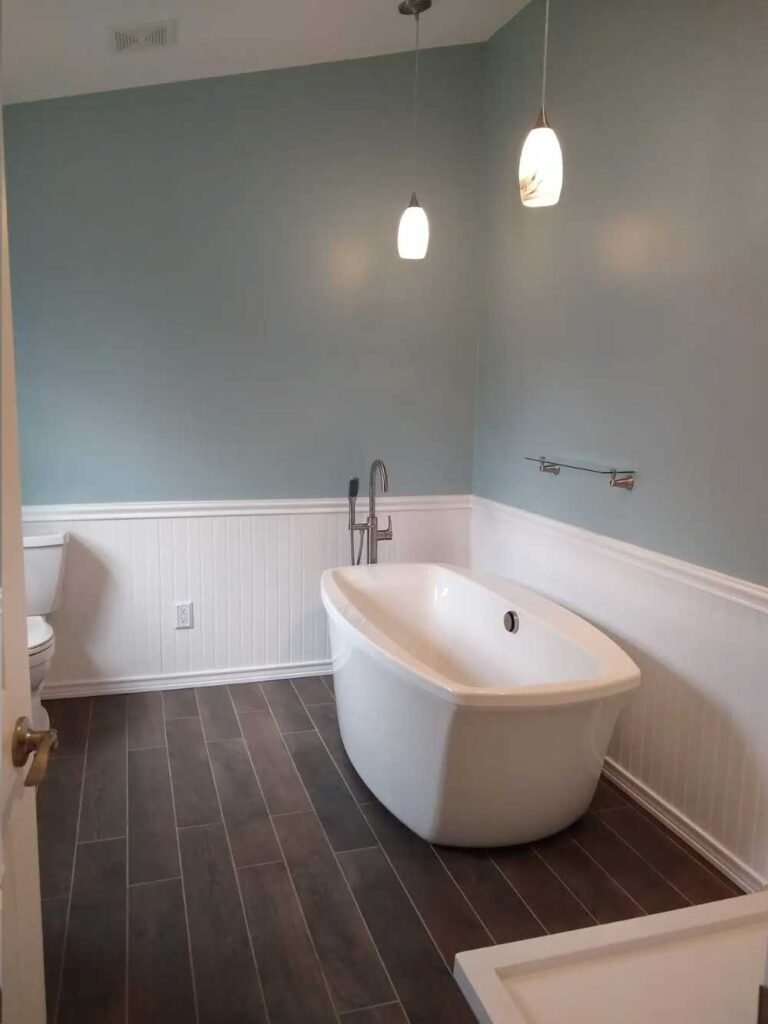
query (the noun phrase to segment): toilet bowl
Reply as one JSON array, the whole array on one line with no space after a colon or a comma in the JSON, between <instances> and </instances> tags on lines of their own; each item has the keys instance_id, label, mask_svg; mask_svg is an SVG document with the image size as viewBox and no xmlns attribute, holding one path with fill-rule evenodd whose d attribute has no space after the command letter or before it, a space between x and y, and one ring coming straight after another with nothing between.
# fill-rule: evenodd
<instances>
[{"instance_id":1,"label":"toilet bowl","mask_svg":"<svg viewBox=\"0 0 768 1024\"><path fill-rule=\"evenodd\" d=\"M47 729L49 725L48 715L41 701L43 685L48 675L55 648L55 636L53 627L46 618L59 606L63 579L64 554L68 540L68 534L24 536L24 561L27 603L27 641L32 699L31 725L37 729Z\"/></svg>"},{"instance_id":2,"label":"toilet bowl","mask_svg":"<svg viewBox=\"0 0 768 1024\"><path fill-rule=\"evenodd\" d=\"M34 729L47 729L49 725L49 717L41 701L41 686L48 674L55 649L55 636L53 628L42 616L32 616L27 619L27 641L32 699L32 724Z\"/></svg>"}]
</instances>

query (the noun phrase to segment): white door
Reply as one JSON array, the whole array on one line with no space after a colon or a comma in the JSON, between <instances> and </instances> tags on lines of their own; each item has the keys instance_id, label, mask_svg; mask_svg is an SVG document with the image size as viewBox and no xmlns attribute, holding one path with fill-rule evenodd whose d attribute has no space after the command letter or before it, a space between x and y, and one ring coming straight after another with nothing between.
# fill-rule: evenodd
<instances>
[{"instance_id":1,"label":"white door","mask_svg":"<svg viewBox=\"0 0 768 1024\"><path fill-rule=\"evenodd\" d=\"M17 720L30 716L30 693L26 638L26 618L24 584L14 359L2 122L0 117L0 311L1 315L0 408L1 449L0 454L1 526L0 597L0 633L2 649L0 664L0 812L2 823L2 874L0 884L2 907L2 1018L7 1024L44 1024L46 1019L35 798L35 788L23 785L34 760L17 769L12 762L12 739Z\"/></svg>"}]
</instances>

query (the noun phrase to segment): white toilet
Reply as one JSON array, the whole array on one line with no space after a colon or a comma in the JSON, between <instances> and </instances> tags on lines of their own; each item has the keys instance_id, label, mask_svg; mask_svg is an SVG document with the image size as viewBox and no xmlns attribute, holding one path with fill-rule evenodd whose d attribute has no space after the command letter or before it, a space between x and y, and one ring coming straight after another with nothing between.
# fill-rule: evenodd
<instances>
[{"instance_id":1,"label":"white toilet","mask_svg":"<svg viewBox=\"0 0 768 1024\"><path fill-rule=\"evenodd\" d=\"M27 639L32 695L32 726L37 729L47 729L49 725L48 715L41 702L41 687L48 673L55 649L55 637L53 628L46 618L59 606L64 570L64 556L68 538L67 534L24 536L24 558L27 612Z\"/></svg>"}]
</instances>

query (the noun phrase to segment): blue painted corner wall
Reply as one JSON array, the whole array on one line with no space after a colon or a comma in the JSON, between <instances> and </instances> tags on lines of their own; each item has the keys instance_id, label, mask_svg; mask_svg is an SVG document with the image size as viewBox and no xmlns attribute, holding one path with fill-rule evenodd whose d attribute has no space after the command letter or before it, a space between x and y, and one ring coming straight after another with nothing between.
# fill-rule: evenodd
<instances>
[{"instance_id":1,"label":"blue painted corner wall","mask_svg":"<svg viewBox=\"0 0 768 1024\"><path fill-rule=\"evenodd\" d=\"M476 185L482 161L482 46L425 51L422 64L422 141L417 160L411 155L412 58L406 54L9 106L5 118L24 497L25 503L307 497L344 495L348 476L365 473L373 457L387 457L396 493L466 493L470 489L478 307L475 269L480 263ZM397 223L415 187L433 222L433 248L421 263L400 261L396 248Z\"/></svg>"},{"instance_id":2,"label":"blue painted corner wall","mask_svg":"<svg viewBox=\"0 0 768 1024\"><path fill-rule=\"evenodd\" d=\"M521 143L539 109L543 0L535 0L489 42L486 53L486 162L484 329L480 348L474 466L475 493L758 582L768 583L768 484L763 465L768 428L768 339L768 176L768 134L753 118L754 98L768 94L768 7L760 0L702 3L698 0L552 0L548 108L563 149L565 174L561 203L550 209L523 209L514 186ZM524 456L560 455L637 469L638 483L633 493L611 491L603 478L565 471L557 478L541 474Z\"/></svg>"},{"instance_id":3,"label":"blue painted corner wall","mask_svg":"<svg viewBox=\"0 0 768 1024\"><path fill-rule=\"evenodd\" d=\"M555 209L523 210L516 187L518 153L538 107L543 0L534 0L486 44L429 51L423 57L423 141L416 165L409 151L411 66L409 54L20 105L5 111L24 490L27 503L322 496L343 495L347 477L380 455L388 460L396 493L474 492L755 581L768 583L767 486L761 463L768 422L764 393L768 372L768 178L768 136L754 116L755 104L768 90L768 7L760 0L703 4L698 0L552 0L548 111L564 150L566 184ZM637 489L627 495L584 473L545 477L523 457L542 453L623 465L638 470ZM432 246L424 263L401 262L394 247L397 222L414 186L431 216Z\"/></svg>"}]
</instances>

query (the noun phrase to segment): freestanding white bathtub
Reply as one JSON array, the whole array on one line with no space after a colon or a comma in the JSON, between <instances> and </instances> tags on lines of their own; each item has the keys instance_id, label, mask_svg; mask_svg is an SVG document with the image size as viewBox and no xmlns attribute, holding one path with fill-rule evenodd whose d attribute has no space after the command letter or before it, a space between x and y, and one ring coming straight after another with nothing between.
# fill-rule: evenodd
<instances>
[{"instance_id":1,"label":"freestanding white bathtub","mask_svg":"<svg viewBox=\"0 0 768 1024\"><path fill-rule=\"evenodd\" d=\"M499 846L535 840L568 826L586 810L593 796L617 717L641 677L638 668L615 643L577 616L516 583L443 565L399 564L330 569L324 573L320 589L329 620L340 730L350 760L376 797L401 821L428 841L455 846Z\"/></svg>"}]
</instances>

